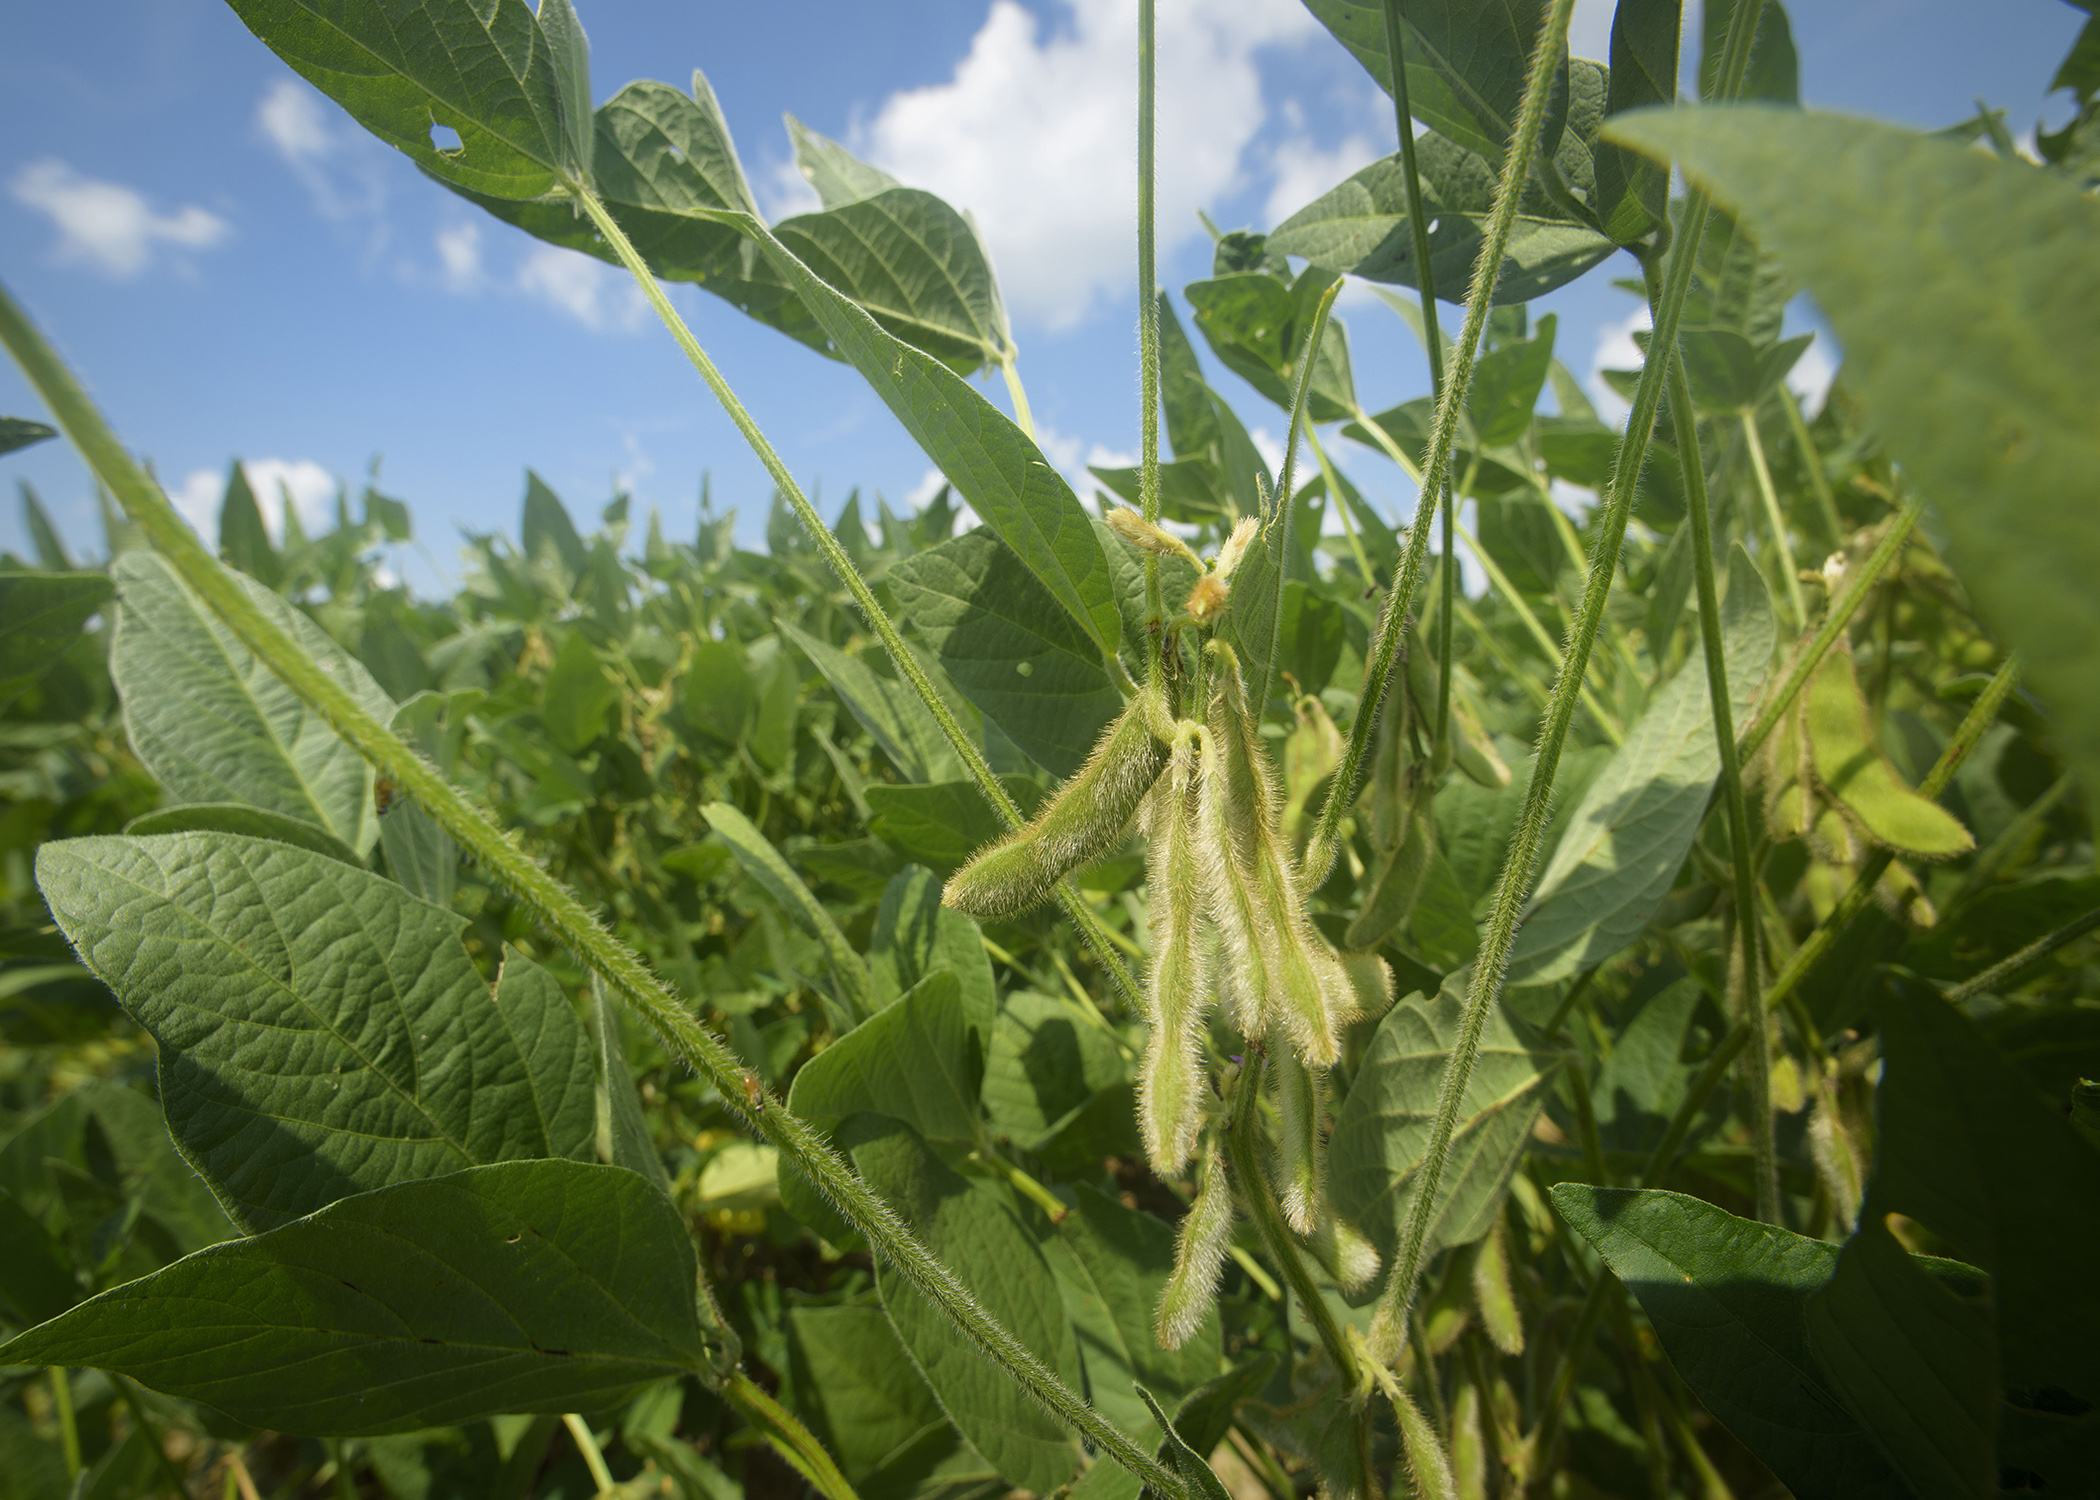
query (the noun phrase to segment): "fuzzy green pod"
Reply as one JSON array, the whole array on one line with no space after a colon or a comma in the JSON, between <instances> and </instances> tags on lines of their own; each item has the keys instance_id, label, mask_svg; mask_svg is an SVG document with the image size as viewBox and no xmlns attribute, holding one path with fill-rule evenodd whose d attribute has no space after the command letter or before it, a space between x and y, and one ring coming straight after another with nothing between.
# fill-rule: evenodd
<instances>
[{"instance_id":1,"label":"fuzzy green pod","mask_svg":"<svg viewBox=\"0 0 2100 1500\"><path fill-rule=\"evenodd\" d=\"M1306 1243L1324 1270L1344 1292L1353 1293L1368 1287L1377 1276L1382 1263L1378 1251L1365 1235L1352 1224L1333 1213L1331 1206L1324 1206L1322 1215Z\"/></svg>"},{"instance_id":2,"label":"fuzzy green pod","mask_svg":"<svg viewBox=\"0 0 2100 1500\"><path fill-rule=\"evenodd\" d=\"M1314 1232L1326 1205L1324 1144L1319 1127L1325 1092L1324 1070L1309 1069L1285 1047L1271 1043L1267 1082L1277 1125L1274 1141L1273 1170L1282 1214L1295 1232L1308 1236Z\"/></svg>"},{"instance_id":3,"label":"fuzzy green pod","mask_svg":"<svg viewBox=\"0 0 2100 1500\"><path fill-rule=\"evenodd\" d=\"M1139 692L1104 733L1086 763L1032 822L978 853L948 881L943 891L944 904L978 919L1011 918L1043 901L1062 877L1113 852L1165 762L1167 751L1154 732L1166 719L1163 690L1151 685Z\"/></svg>"},{"instance_id":4,"label":"fuzzy green pod","mask_svg":"<svg viewBox=\"0 0 2100 1500\"><path fill-rule=\"evenodd\" d=\"M1489 1337L1499 1351L1508 1356L1520 1355L1524 1348L1524 1334L1511 1283L1503 1222L1498 1218L1492 1230L1478 1245L1473 1261L1471 1279L1475 1302Z\"/></svg>"},{"instance_id":5,"label":"fuzzy green pod","mask_svg":"<svg viewBox=\"0 0 2100 1500\"><path fill-rule=\"evenodd\" d=\"M1296 866L1279 828L1280 803L1269 759L1248 709L1237 666L1229 649L1214 641L1209 648L1217 658L1207 726L1220 754L1222 781L1214 790L1223 800L1222 820L1229 839L1219 854L1238 866L1242 882L1252 898L1253 939L1263 956L1264 991L1260 997L1263 1017L1286 1032L1299 1056L1310 1065L1326 1067L1339 1058L1339 1022L1354 1010L1352 986L1329 946L1315 933L1305 913Z\"/></svg>"},{"instance_id":6,"label":"fuzzy green pod","mask_svg":"<svg viewBox=\"0 0 2100 1500\"><path fill-rule=\"evenodd\" d=\"M1196 846L1206 907L1218 937L1215 954L1217 969L1216 990L1223 996L1235 1026L1247 1037L1259 1036L1266 1030L1265 1009L1271 986L1272 945L1261 919L1261 906L1245 864L1234 856L1233 806L1228 791L1230 775L1222 745L1206 730L1199 733L1198 841Z\"/></svg>"},{"instance_id":7,"label":"fuzzy green pod","mask_svg":"<svg viewBox=\"0 0 2100 1500\"><path fill-rule=\"evenodd\" d=\"M1952 814L1907 786L1869 733L1867 708L1859 690L1849 650L1833 650L1816 672L1805 694L1804 713L1816 776L1829 793L1873 840L1901 855L1927 859L1951 858L1975 848L1971 834Z\"/></svg>"},{"instance_id":8,"label":"fuzzy green pod","mask_svg":"<svg viewBox=\"0 0 2100 1500\"><path fill-rule=\"evenodd\" d=\"M1487 1500L1487 1447L1484 1439L1480 1395L1477 1386L1468 1380L1461 1383L1452 1404L1451 1427L1451 1456L1457 1500Z\"/></svg>"},{"instance_id":9,"label":"fuzzy green pod","mask_svg":"<svg viewBox=\"0 0 2100 1500\"><path fill-rule=\"evenodd\" d=\"M1412 1398L1394 1382L1386 1385L1386 1392L1392 1404L1401 1435L1401 1446L1416 1500L1456 1500L1457 1488L1448 1455L1434 1427Z\"/></svg>"},{"instance_id":10,"label":"fuzzy green pod","mask_svg":"<svg viewBox=\"0 0 2100 1500\"><path fill-rule=\"evenodd\" d=\"M1198 833L1197 788L1200 752L1193 726L1174 740L1166 772L1154 786L1148 805L1148 908L1152 960L1144 993L1149 1032L1137 1092L1140 1133L1150 1162L1163 1177L1177 1174L1194 1153L1201 1112L1203 984L1208 966L1201 933L1202 879L1196 852Z\"/></svg>"},{"instance_id":11,"label":"fuzzy green pod","mask_svg":"<svg viewBox=\"0 0 2100 1500\"><path fill-rule=\"evenodd\" d=\"M1174 1264L1156 1309L1155 1332L1161 1346L1169 1351L1180 1348L1194 1333L1214 1303L1218 1278L1229 1246L1234 1217L1231 1189L1223 1158L1214 1149L1206 1154L1199 1191L1180 1225Z\"/></svg>"}]
</instances>

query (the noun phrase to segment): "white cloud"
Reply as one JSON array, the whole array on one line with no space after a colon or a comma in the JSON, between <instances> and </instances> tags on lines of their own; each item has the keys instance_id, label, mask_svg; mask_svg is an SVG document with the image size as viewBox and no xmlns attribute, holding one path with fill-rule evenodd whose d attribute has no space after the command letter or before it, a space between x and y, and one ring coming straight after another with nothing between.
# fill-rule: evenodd
<instances>
[{"instance_id":1,"label":"white cloud","mask_svg":"<svg viewBox=\"0 0 2100 1500\"><path fill-rule=\"evenodd\" d=\"M1818 331L1815 340L1805 351L1786 377L1786 384L1799 400L1805 415L1811 419L1819 415L1837 371L1831 350L1834 346L1827 332Z\"/></svg>"},{"instance_id":2,"label":"white cloud","mask_svg":"<svg viewBox=\"0 0 2100 1500\"><path fill-rule=\"evenodd\" d=\"M290 460L269 458L244 461L242 465L271 539L281 546L284 535L283 515L287 495L303 528L310 534L331 524L338 483L325 467L310 459ZM210 469L196 469L168 493L177 510L192 524L208 545L217 546L219 516L224 500L226 473Z\"/></svg>"},{"instance_id":3,"label":"white cloud","mask_svg":"<svg viewBox=\"0 0 2100 1500\"><path fill-rule=\"evenodd\" d=\"M639 326L647 310L639 291L618 271L583 254L544 243L530 250L518 270L515 283L519 291L561 312L593 331L631 331Z\"/></svg>"},{"instance_id":4,"label":"white cloud","mask_svg":"<svg viewBox=\"0 0 2100 1500\"><path fill-rule=\"evenodd\" d=\"M481 227L473 222L463 222L441 230L434 239L442 269L442 281L447 290L463 295L472 294L480 288L484 280L480 251Z\"/></svg>"},{"instance_id":5,"label":"white cloud","mask_svg":"<svg viewBox=\"0 0 2100 1500\"><path fill-rule=\"evenodd\" d=\"M384 206L386 194L385 157L362 131L338 130L319 94L300 80L281 77L270 84L258 102L254 127L306 188L318 212L335 221L370 221L374 234L373 251L385 244Z\"/></svg>"},{"instance_id":6,"label":"white cloud","mask_svg":"<svg viewBox=\"0 0 2100 1500\"><path fill-rule=\"evenodd\" d=\"M1300 137L1283 141L1270 157L1274 181L1266 204L1266 222L1273 227L1385 153L1363 136L1353 134L1332 149L1323 149Z\"/></svg>"},{"instance_id":7,"label":"white cloud","mask_svg":"<svg viewBox=\"0 0 2100 1500\"><path fill-rule=\"evenodd\" d=\"M1576 0L1569 31L1569 50L1573 55L1608 63L1611 31L1617 0Z\"/></svg>"},{"instance_id":8,"label":"white cloud","mask_svg":"<svg viewBox=\"0 0 2100 1500\"><path fill-rule=\"evenodd\" d=\"M1648 309L1641 305L1618 321L1600 327L1590 363L1588 389L1601 419L1615 426L1624 421L1631 408L1603 379L1602 372L1607 369L1640 369L1644 357L1632 335L1650 328L1652 320Z\"/></svg>"},{"instance_id":9,"label":"white cloud","mask_svg":"<svg viewBox=\"0 0 2100 1500\"><path fill-rule=\"evenodd\" d=\"M61 234L54 252L60 261L85 261L113 277L128 278L147 268L157 244L199 250L216 245L231 232L226 221L196 205L185 205L170 214L157 213L142 194L128 186L83 176L62 160L46 158L26 166L11 183L11 192L18 201L50 216Z\"/></svg>"},{"instance_id":10,"label":"white cloud","mask_svg":"<svg viewBox=\"0 0 2100 1500\"><path fill-rule=\"evenodd\" d=\"M998 266L1006 299L1016 314L1060 329L1083 319L1098 295L1128 286L1134 280L1136 11L1124 0L1068 0L1069 24L1047 29L1015 0L993 0L989 15L950 81L891 95L855 140L870 159L906 182L926 187L975 214ZM1256 51L1322 33L1307 9L1287 0L1168 0L1159 13L1158 202L1161 258L1199 230L1195 210L1223 195L1242 175L1242 154L1266 120Z\"/></svg>"}]
</instances>

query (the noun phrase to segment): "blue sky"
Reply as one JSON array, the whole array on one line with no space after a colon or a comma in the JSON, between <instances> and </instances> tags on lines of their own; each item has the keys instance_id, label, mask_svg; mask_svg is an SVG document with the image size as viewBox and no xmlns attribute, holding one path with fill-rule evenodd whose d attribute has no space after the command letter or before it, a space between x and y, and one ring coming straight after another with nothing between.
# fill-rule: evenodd
<instances>
[{"instance_id":1,"label":"blue sky","mask_svg":"<svg viewBox=\"0 0 2100 1500\"><path fill-rule=\"evenodd\" d=\"M397 562L421 588L455 576L459 529L515 529L527 465L541 473L585 520L621 486L677 536L693 526L702 471L755 542L769 497L764 474L674 347L613 271L480 218L288 71L219 0L105 0L105 4L16 7L0 62L0 275L75 364L125 437L193 514L214 515L228 460L239 454L273 495L280 480L310 507L381 462L381 487L411 503L419 540ZM696 66L714 83L761 201L775 216L803 206L780 118L785 111L976 214L994 251L1022 352L1021 369L1049 455L1066 471L1137 448L1131 120L1134 44L1129 0L806 0L794 6L734 6L707 0L581 0L599 100L637 76L682 82ZM1209 271L1198 208L1225 226L1265 228L1393 145L1390 105L1295 0L1162 0L1162 284L1175 288ZM1935 127L1972 114L1978 96L2007 109L2016 135L2067 112L2042 92L2084 17L2060 0L1825 0L1792 6L1807 103ZM830 514L855 486L901 505L926 487L928 462L852 373L685 287L678 302L769 435ZM1419 350L1396 318L1366 297L1344 301L1361 393L1373 409L1427 391ZM100 548L90 482L71 450L54 442L0 460L0 480L33 482L78 553ZM1539 304L1561 313L1560 356L1585 377L1634 307L1605 270ZM1343 460L1389 514L1412 498L1404 478L1367 453ZM1573 50L1604 56L1610 0L1578 0ZM1254 429L1281 432L1282 414L1215 366L1217 380ZM10 363L0 368L0 413L44 415ZM0 502L0 548L25 546L12 495Z\"/></svg>"}]
</instances>

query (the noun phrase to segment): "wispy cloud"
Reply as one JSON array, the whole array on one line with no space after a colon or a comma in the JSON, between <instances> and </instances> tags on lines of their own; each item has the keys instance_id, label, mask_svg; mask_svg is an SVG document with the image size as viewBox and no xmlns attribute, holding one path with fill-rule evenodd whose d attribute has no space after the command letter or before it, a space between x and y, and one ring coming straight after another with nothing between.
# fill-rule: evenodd
<instances>
[{"instance_id":1,"label":"wispy cloud","mask_svg":"<svg viewBox=\"0 0 2100 1500\"><path fill-rule=\"evenodd\" d=\"M324 466L311 459L264 458L241 463L271 539L281 545L284 534L283 519L287 497L303 527L310 533L329 524L339 483ZM225 471L201 469L191 471L180 484L169 491L171 501L208 544L216 547L227 478Z\"/></svg>"},{"instance_id":2,"label":"wispy cloud","mask_svg":"<svg viewBox=\"0 0 2100 1500\"><path fill-rule=\"evenodd\" d=\"M638 290L617 270L578 252L543 243L529 251L517 272L515 285L521 293L558 311L593 331L629 332L640 326L648 310Z\"/></svg>"},{"instance_id":3,"label":"wispy cloud","mask_svg":"<svg viewBox=\"0 0 2100 1500\"><path fill-rule=\"evenodd\" d=\"M442 281L447 290L460 294L472 294L480 289L485 280L481 257L481 227L473 222L462 222L439 231L434 240L441 268Z\"/></svg>"},{"instance_id":4,"label":"wispy cloud","mask_svg":"<svg viewBox=\"0 0 2100 1500\"><path fill-rule=\"evenodd\" d=\"M254 128L305 187L317 211L330 220L368 225L373 235L372 251L382 248L386 239L386 153L359 130L342 128L318 93L298 79L276 78L258 101Z\"/></svg>"},{"instance_id":5,"label":"wispy cloud","mask_svg":"<svg viewBox=\"0 0 2100 1500\"><path fill-rule=\"evenodd\" d=\"M1272 228L1385 153L1361 134L1351 135L1332 148L1321 148L1302 136L1294 136L1280 143L1269 158L1273 182L1266 204L1266 222Z\"/></svg>"},{"instance_id":6,"label":"wispy cloud","mask_svg":"<svg viewBox=\"0 0 2100 1500\"><path fill-rule=\"evenodd\" d=\"M115 278L128 279L148 268L159 246L201 251L218 244L232 232L228 222L198 205L185 205L170 213L158 213L143 194L128 186L85 176L58 158L44 158L25 166L11 184L12 195L21 203L50 217L60 234L53 253L59 261L85 263Z\"/></svg>"}]
</instances>

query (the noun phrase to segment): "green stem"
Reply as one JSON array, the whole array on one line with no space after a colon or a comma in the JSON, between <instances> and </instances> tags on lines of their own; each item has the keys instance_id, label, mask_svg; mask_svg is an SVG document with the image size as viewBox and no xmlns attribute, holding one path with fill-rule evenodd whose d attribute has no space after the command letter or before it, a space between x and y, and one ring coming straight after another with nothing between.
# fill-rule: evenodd
<instances>
[{"instance_id":1,"label":"green stem","mask_svg":"<svg viewBox=\"0 0 2100 1500\"><path fill-rule=\"evenodd\" d=\"M1948 991L1945 997L1950 1003L1959 1003L1980 994L1992 991L2002 982L2100 926L2100 909L2095 909L2021 949L2014 954Z\"/></svg>"},{"instance_id":2,"label":"green stem","mask_svg":"<svg viewBox=\"0 0 2100 1500\"><path fill-rule=\"evenodd\" d=\"M1156 260L1156 0L1139 0L1138 93L1138 286L1140 322L1141 432L1140 499L1142 519L1156 524L1159 511L1159 442L1161 365ZM1143 559L1149 680L1157 682L1162 671L1164 606L1161 592L1159 559L1148 552Z\"/></svg>"},{"instance_id":3,"label":"green stem","mask_svg":"<svg viewBox=\"0 0 2100 1500\"><path fill-rule=\"evenodd\" d=\"M1375 575L1361 542L1350 504L1342 494L1339 475L1326 454L1315 427L1309 424L1305 427L1305 436L1320 470L1328 497L1341 519L1352 556L1367 587L1375 586Z\"/></svg>"},{"instance_id":4,"label":"green stem","mask_svg":"<svg viewBox=\"0 0 2100 1500\"><path fill-rule=\"evenodd\" d=\"M1010 347L999 367L1013 404L1016 423L1031 441L1035 441L1035 430L1033 425L1031 408L1017 368L1017 356Z\"/></svg>"},{"instance_id":5,"label":"green stem","mask_svg":"<svg viewBox=\"0 0 2100 1500\"><path fill-rule=\"evenodd\" d=\"M1688 199L1683 230L1673 245L1651 345L1665 357L1645 360L1615 462L1580 611L1571 625L1565 664L1555 680L1518 827L1512 836L1456 1037L1440 1084L1439 1097L1396 1263L1380 1300L1373 1326L1373 1353L1390 1361L1404 1342L1444 1171L1489 1012L1498 1000L1551 811L1553 782L1615 574L1635 490L1654 422L1710 206L1709 195L1696 189ZM1519 145L1511 146L1517 171L1505 174L1502 186L1512 190L1537 143L1536 121L1565 42L1572 0L1557 0L1543 28L1526 93ZM1724 54L1724 98L1739 92L1763 0L1747 0L1734 8ZM1346 771L1338 775L1328 809L1354 788ZM1464 383L1455 378L1439 411L1439 436L1447 408ZM1469 309L1468 330L1485 317L1484 295ZM1500 257L1503 245L1491 241L1482 254Z\"/></svg>"},{"instance_id":6,"label":"green stem","mask_svg":"<svg viewBox=\"0 0 2100 1500\"><path fill-rule=\"evenodd\" d=\"M596 1493L600 1500L614 1490L615 1484L598 1443L588 1424L577 1413L565 1413L561 1419L584 1460L587 1469L598 1488Z\"/></svg>"},{"instance_id":7,"label":"green stem","mask_svg":"<svg viewBox=\"0 0 2100 1500\"><path fill-rule=\"evenodd\" d=\"M1493 587L1511 607L1521 623L1543 649L1557 672L1564 668L1564 654L1504 572L1476 537L1461 528L1457 533L1486 572ZM1592 685L1585 679L1580 686L1581 701L1605 736L1616 746L1624 742L1625 730L1596 698Z\"/></svg>"},{"instance_id":8,"label":"green stem","mask_svg":"<svg viewBox=\"0 0 2100 1500\"><path fill-rule=\"evenodd\" d=\"M1833 550L1843 550L1845 532L1821 458L1811 436L1796 398L1782 380L1778 395L1823 520L1830 535Z\"/></svg>"},{"instance_id":9,"label":"green stem","mask_svg":"<svg viewBox=\"0 0 2100 1500\"><path fill-rule=\"evenodd\" d=\"M1745 1020L1752 1024L1747 1075L1751 1104L1756 1212L1761 1221L1777 1224L1780 1212L1773 1116L1770 1099L1770 1052L1768 1031L1757 1003L1759 980L1758 908L1747 811L1737 747L1714 566L1711 518L1691 389L1678 346L1658 346L1651 339L1649 356L1667 362L1672 416L1693 536L1692 545L1701 634L1715 739L1721 763L1720 783L1729 826L1737 935L1740 941L1740 992ZM1760 474L1764 473L1761 450L1753 449ZM1780 525L1776 499L1770 508L1775 525ZM1781 530L1782 557L1792 561ZM1754 441L1755 427L1746 416L1746 429ZM1801 623L1796 582L1797 626Z\"/></svg>"},{"instance_id":10,"label":"green stem","mask_svg":"<svg viewBox=\"0 0 2100 1500\"><path fill-rule=\"evenodd\" d=\"M2007 859L2020 850L2061 801L2076 788L2076 773L2067 772L2014 817L1993 842L1979 853L1945 904L1950 909L1960 905L1987 886Z\"/></svg>"},{"instance_id":11,"label":"green stem","mask_svg":"<svg viewBox=\"0 0 2100 1500\"><path fill-rule=\"evenodd\" d=\"M332 1483L338 1500L358 1500L356 1488L346 1456L344 1443L341 1438L329 1439L327 1445L333 1470ZM610 1488L609 1483L601 1488L601 1494Z\"/></svg>"},{"instance_id":12,"label":"green stem","mask_svg":"<svg viewBox=\"0 0 2100 1500\"><path fill-rule=\"evenodd\" d=\"M1316 1332L1346 1390L1355 1393L1364 1376L1354 1348L1310 1274L1277 1205L1269 1179L1260 1162L1254 1135L1260 1112L1256 1106L1263 1067L1261 1056L1250 1053L1237 1081L1227 1142L1232 1172L1248 1207L1265 1250L1278 1266Z\"/></svg>"},{"instance_id":13,"label":"green stem","mask_svg":"<svg viewBox=\"0 0 2100 1500\"><path fill-rule=\"evenodd\" d=\"M1512 681L1544 711L1549 701L1548 691L1535 681L1535 675L1519 662L1509 647L1491 632L1463 598L1453 599L1454 610L1460 620L1471 629ZM1455 560L1447 560L1440 565L1448 569L1455 569Z\"/></svg>"},{"instance_id":14,"label":"green stem","mask_svg":"<svg viewBox=\"0 0 2100 1500\"><path fill-rule=\"evenodd\" d=\"M1909 500L1863 565L1849 574L1844 588L1804 652L1795 658L1779 690L1762 701L1757 717L1739 743L1738 760L1746 764L1764 743L1836 640L1843 633L1869 592L1899 555L1924 508L1922 498Z\"/></svg>"},{"instance_id":15,"label":"green stem","mask_svg":"<svg viewBox=\"0 0 2100 1500\"><path fill-rule=\"evenodd\" d=\"M569 891L357 701L254 604L122 446L86 393L1 287L0 335L93 470L151 542L247 648L394 785L426 811L501 886L658 1033L673 1054L711 1081L733 1111L799 1169L914 1287L943 1310L986 1358L1006 1369L1038 1401L1142 1479L1177 1500L1186 1500L1186 1486L1096 1413L987 1313L960 1282L809 1125L761 1089L754 1104L746 1104L747 1074L740 1059ZM831 537L797 490L792 491L820 544ZM608 216L604 221L608 241L633 253ZM897 642L900 670L917 673L917 663ZM921 675L922 691L943 717L947 713ZM873 617L895 636L879 609Z\"/></svg>"},{"instance_id":16,"label":"green stem","mask_svg":"<svg viewBox=\"0 0 2100 1500\"><path fill-rule=\"evenodd\" d=\"M827 1500L860 1500L856 1492L825 1448L794 1415L740 1369L724 1385L723 1394L743 1418Z\"/></svg>"},{"instance_id":17,"label":"green stem","mask_svg":"<svg viewBox=\"0 0 2100 1500\"><path fill-rule=\"evenodd\" d=\"M1537 150L1553 77L1564 49L1573 0L1553 0L1531 60L1519 118L1504 161L1468 295L1467 313L1453 362L1437 402L1430 444L1421 468L1422 486L1417 508L1375 638L1347 745L1306 852L1305 866L1308 888L1316 888L1332 865L1340 822L1359 792L1368 747L1398 656L1400 642L1419 580L1435 509L1448 483L1457 430L1530 163Z\"/></svg>"},{"instance_id":18,"label":"green stem","mask_svg":"<svg viewBox=\"0 0 2100 1500\"><path fill-rule=\"evenodd\" d=\"M846 552L804 494L797 481L666 296L647 264L598 197L586 187L575 187L572 195L636 282L659 317L762 464L882 644L901 676L908 682L958 754L978 789L1010 829L1025 821L979 749L961 727ZM1138 989L1088 905L1068 880L1057 885L1057 898L1128 1005L1138 1004Z\"/></svg>"},{"instance_id":19,"label":"green stem","mask_svg":"<svg viewBox=\"0 0 2100 1500\"><path fill-rule=\"evenodd\" d=\"M83 1467L76 1415L68 1370L61 1366L52 1366L47 1369L55 1411L59 1421L61 1445L69 1480L77 1479Z\"/></svg>"},{"instance_id":20,"label":"green stem","mask_svg":"<svg viewBox=\"0 0 2100 1500\"><path fill-rule=\"evenodd\" d=\"M1798 566L1779 501L1773 484L1755 415L1745 409L1739 415L1756 483L1773 537L1796 630L1804 629L1808 620L1801 588Z\"/></svg>"},{"instance_id":21,"label":"green stem","mask_svg":"<svg viewBox=\"0 0 2100 1500\"><path fill-rule=\"evenodd\" d=\"M1317 305L1294 383L1284 459L1278 478L1277 504L1280 516L1270 524L1279 526L1280 541L1272 555L1277 559L1279 591L1282 586L1282 563L1291 555L1295 508L1292 486L1299 435L1306 423L1310 389L1319 348L1342 282L1339 278L1327 288ZM1252 684L1251 709L1257 721L1265 714L1280 644L1284 612L1280 607L1275 611L1267 657L1259 683ZM1316 889L1316 883L1308 883L1307 889Z\"/></svg>"}]
</instances>

